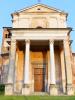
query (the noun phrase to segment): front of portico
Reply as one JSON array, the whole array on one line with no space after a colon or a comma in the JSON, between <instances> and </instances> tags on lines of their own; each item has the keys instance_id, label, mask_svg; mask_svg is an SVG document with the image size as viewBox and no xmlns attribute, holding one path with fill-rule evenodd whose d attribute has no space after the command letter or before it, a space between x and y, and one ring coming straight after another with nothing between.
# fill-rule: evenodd
<instances>
[{"instance_id":1,"label":"front of portico","mask_svg":"<svg viewBox=\"0 0 75 100\"><path fill-rule=\"evenodd\" d=\"M71 30L70 28L66 28L54 29L33 29L11 28L10 30L12 34L11 42L10 55L10 64L8 77L8 81L5 87L5 94L7 95L11 95L16 93L24 95L28 95L32 94L36 92L46 92L52 95L66 94L71 95L73 94L72 81L71 61L70 52L69 41L67 36Z\"/></svg>"}]
</instances>

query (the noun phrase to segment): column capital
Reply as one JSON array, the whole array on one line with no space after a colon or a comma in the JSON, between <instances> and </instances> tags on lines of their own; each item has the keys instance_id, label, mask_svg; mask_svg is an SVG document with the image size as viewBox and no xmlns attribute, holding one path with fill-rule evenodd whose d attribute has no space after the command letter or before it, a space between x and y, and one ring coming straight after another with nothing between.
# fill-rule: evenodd
<instances>
[{"instance_id":1,"label":"column capital","mask_svg":"<svg viewBox=\"0 0 75 100\"><path fill-rule=\"evenodd\" d=\"M27 39L26 38L25 43L30 43L30 41L31 40Z\"/></svg>"},{"instance_id":2,"label":"column capital","mask_svg":"<svg viewBox=\"0 0 75 100\"><path fill-rule=\"evenodd\" d=\"M52 39L50 40L49 41L50 44L54 44L54 40Z\"/></svg>"}]
</instances>

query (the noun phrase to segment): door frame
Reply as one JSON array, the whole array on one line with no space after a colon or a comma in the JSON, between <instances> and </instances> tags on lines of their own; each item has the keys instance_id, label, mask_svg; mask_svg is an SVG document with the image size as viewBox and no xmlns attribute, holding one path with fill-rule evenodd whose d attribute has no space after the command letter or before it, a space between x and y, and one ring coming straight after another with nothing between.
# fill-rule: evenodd
<instances>
[{"instance_id":1,"label":"door frame","mask_svg":"<svg viewBox=\"0 0 75 100\"><path fill-rule=\"evenodd\" d=\"M34 70L35 68L43 68L46 69L47 66L47 63L36 63L34 62L34 63L32 63L32 70L33 72L32 72L32 75L33 75L33 87L34 87ZM45 75L44 75L44 91L43 92L46 92L46 89L45 89L46 88L45 85L46 85L46 82L48 83L48 80L46 79L46 73L45 73ZM38 92L34 90L34 92ZM49 73L47 72L47 74ZM40 67L37 67L40 66ZM35 67L35 66L37 66ZM46 71L45 71L46 72ZM47 81L46 80L47 80Z\"/></svg>"}]
</instances>

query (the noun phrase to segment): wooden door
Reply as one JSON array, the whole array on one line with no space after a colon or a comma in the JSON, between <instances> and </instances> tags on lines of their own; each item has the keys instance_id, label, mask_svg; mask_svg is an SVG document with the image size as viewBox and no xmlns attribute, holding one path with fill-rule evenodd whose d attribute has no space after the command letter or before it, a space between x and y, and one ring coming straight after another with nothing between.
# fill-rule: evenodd
<instances>
[{"instance_id":1,"label":"wooden door","mask_svg":"<svg viewBox=\"0 0 75 100\"><path fill-rule=\"evenodd\" d=\"M34 68L34 91L37 92L43 92L44 90L44 68Z\"/></svg>"}]
</instances>

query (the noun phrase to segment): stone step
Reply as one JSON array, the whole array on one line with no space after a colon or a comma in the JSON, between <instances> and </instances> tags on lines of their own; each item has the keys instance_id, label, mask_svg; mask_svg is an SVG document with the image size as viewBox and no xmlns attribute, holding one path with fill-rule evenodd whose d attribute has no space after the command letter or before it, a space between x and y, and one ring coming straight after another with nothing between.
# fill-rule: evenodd
<instances>
[{"instance_id":1,"label":"stone step","mask_svg":"<svg viewBox=\"0 0 75 100\"><path fill-rule=\"evenodd\" d=\"M16 92L14 92L14 95L18 95L16 96L21 95L22 95L22 93Z\"/></svg>"},{"instance_id":2,"label":"stone step","mask_svg":"<svg viewBox=\"0 0 75 100\"><path fill-rule=\"evenodd\" d=\"M31 94L34 95L40 95L44 96L45 95L50 95L46 92L35 92Z\"/></svg>"}]
</instances>

